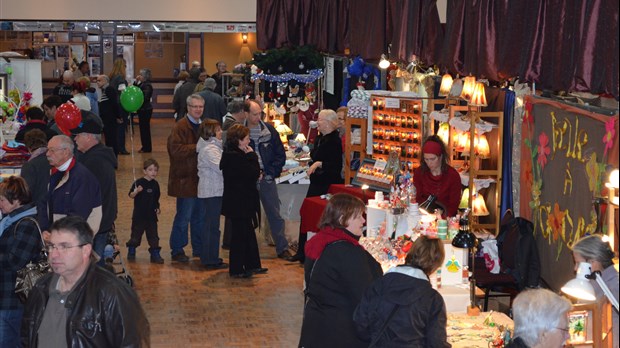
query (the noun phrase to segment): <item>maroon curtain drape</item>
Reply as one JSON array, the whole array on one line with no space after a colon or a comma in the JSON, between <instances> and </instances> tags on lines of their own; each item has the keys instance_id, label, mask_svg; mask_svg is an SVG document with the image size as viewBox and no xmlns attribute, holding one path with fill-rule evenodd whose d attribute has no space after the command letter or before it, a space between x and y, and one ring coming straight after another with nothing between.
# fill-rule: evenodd
<instances>
[{"instance_id":1,"label":"maroon curtain drape","mask_svg":"<svg viewBox=\"0 0 620 348\"><path fill-rule=\"evenodd\" d=\"M618 75L619 42L618 27L619 1L543 0L515 1L504 0L451 0L448 4L446 30L440 65L453 73L464 75L471 74L497 81L502 81L510 77L519 76L521 81L536 82L538 88L571 91L590 91L594 93L607 93L618 97L619 88Z\"/></svg>"},{"instance_id":2,"label":"maroon curtain drape","mask_svg":"<svg viewBox=\"0 0 620 348\"><path fill-rule=\"evenodd\" d=\"M387 0L387 27L386 32L387 42L392 44L391 50L390 59L406 62L410 61L412 55L416 55L419 60L427 64L433 64L439 60L443 38L443 33L435 0Z\"/></svg>"}]
</instances>

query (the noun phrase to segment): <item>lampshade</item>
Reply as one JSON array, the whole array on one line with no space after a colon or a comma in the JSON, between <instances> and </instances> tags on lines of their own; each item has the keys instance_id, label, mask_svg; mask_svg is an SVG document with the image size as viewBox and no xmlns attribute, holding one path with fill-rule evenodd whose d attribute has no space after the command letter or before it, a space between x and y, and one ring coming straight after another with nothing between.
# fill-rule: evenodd
<instances>
[{"instance_id":1,"label":"lampshade","mask_svg":"<svg viewBox=\"0 0 620 348\"><path fill-rule=\"evenodd\" d=\"M295 141L302 143L305 143L306 142L306 138L304 134L302 133L300 133L295 137Z\"/></svg>"},{"instance_id":2,"label":"lampshade","mask_svg":"<svg viewBox=\"0 0 620 348\"><path fill-rule=\"evenodd\" d=\"M449 95L451 97L459 97L462 91L463 85L463 80L460 78L458 78L453 81L452 86L450 90Z\"/></svg>"},{"instance_id":3,"label":"lampshade","mask_svg":"<svg viewBox=\"0 0 620 348\"><path fill-rule=\"evenodd\" d=\"M608 184L609 182L609 187L617 189L619 189L619 171L618 169L614 169L610 174Z\"/></svg>"},{"instance_id":4,"label":"lampshade","mask_svg":"<svg viewBox=\"0 0 620 348\"><path fill-rule=\"evenodd\" d=\"M451 75L447 73L442 76L442 78L440 88L438 95L440 96L444 96L444 97L449 95L453 84L453 79Z\"/></svg>"},{"instance_id":5,"label":"lampshade","mask_svg":"<svg viewBox=\"0 0 620 348\"><path fill-rule=\"evenodd\" d=\"M382 54L381 57L381 59L379 63L379 67L382 69L387 69L390 65L391 64L384 54Z\"/></svg>"},{"instance_id":6,"label":"lampshade","mask_svg":"<svg viewBox=\"0 0 620 348\"><path fill-rule=\"evenodd\" d=\"M593 301L596 299L593 287L592 286L586 276L591 274L591 264L582 261L579 265L577 272L576 277L565 284L560 290L570 296L580 299L588 301Z\"/></svg>"},{"instance_id":7,"label":"lampshade","mask_svg":"<svg viewBox=\"0 0 620 348\"><path fill-rule=\"evenodd\" d=\"M471 95L470 104L472 106L473 106L481 107L489 105L487 103L485 92L484 85L482 82L476 82L475 85L473 92Z\"/></svg>"},{"instance_id":8,"label":"lampshade","mask_svg":"<svg viewBox=\"0 0 620 348\"><path fill-rule=\"evenodd\" d=\"M439 126L439 128L437 132L437 136L440 137L444 144L449 144L449 131L450 125L446 122L442 122Z\"/></svg>"},{"instance_id":9,"label":"lampshade","mask_svg":"<svg viewBox=\"0 0 620 348\"><path fill-rule=\"evenodd\" d=\"M461 199L459 204L458 209L467 209L469 206L469 193L470 191L468 187L463 190L463 191Z\"/></svg>"},{"instance_id":10,"label":"lampshade","mask_svg":"<svg viewBox=\"0 0 620 348\"><path fill-rule=\"evenodd\" d=\"M456 144L456 151L459 152L469 152L470 144L470 133L471 132L468 131L460 133L460 134Z\"/></svg>"},{"instance_id":11,"label":"lampshade","mask_svg":"<svg viewBox=\"0 0 620 348\"><path fill-rule=\"evenodd\" d=\"M463 87L460 96L460 98L465 100L470 101L474 91L476 85L476 81L474 76L468 76L464 78L464 80Z\"/></svg>"},{"instance_id":12,"label":"lampshade","mask_svg":"<svg viewBox=\"0 0 620 348\"><path fill-rule=\"evenodd\" d=\"M435 203L437 198L437 197L433 195L429 195L426 201L419 205L419 209L422 213L427 214L433 214L438 207L439 206Z\"/></svg>"},{"instance_id":13,"label":"lampshade","mask_svg":"<svg viewBox=\"0 0 620 348\"><path fill-rule=\"evenodd\" d=\"M474 234L468 231L459 231L452 241L452 246L456 247L457 248L474 248L475 246L476 238Z\"/></svg>"},{"instance_id":14,"label":"lampshade","mask_svg":"<svg viewBox=\"0 0 620 348\"><path fill-rule=\"evenodd\" d=\"M479 194L477 194L474 199L473 201L472 208L472 214L475 216L487 216L490 214L487 208L483 197Z\"/></svg>"},{"instance_id":15,"label":"lampshade","mask_svg":"<svg viewBox=\"0 0 620 348\"><path fill-rule=\"evenodd\" d=\"M490 150L488 141L485 135L481 134L482 135L478 136L478 140L476 144L476 152L480 158L489 158L490 156Z\"/></svg>"},{"instance_id":16,"label":"lampshade","mask_svg":"<svg viewBox=\"0 0 620 348\"><path fill-rule=\"evenodd\" d=\"M277 132L281 135L289 135L295 133L284 123L279 123L275 128Z\"/></svg>"}]
</instances>

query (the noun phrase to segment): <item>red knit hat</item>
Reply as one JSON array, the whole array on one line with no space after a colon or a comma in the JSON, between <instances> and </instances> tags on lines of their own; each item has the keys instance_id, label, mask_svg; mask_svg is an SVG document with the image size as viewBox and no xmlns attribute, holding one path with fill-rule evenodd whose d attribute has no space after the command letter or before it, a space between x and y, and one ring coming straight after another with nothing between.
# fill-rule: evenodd
<instances>
[{"instance_id":1,"label":"red knit hat","mask_svg":"<svg viewBox=\"0 0 620 348\"><path fill-rule=\"evenodd\" d=\"M442 155L442 152L441 145L435 141L429 140L424 145L422 149L422 153L425 154L433 154L438 156Z\"/></svg>"}]
</instances>

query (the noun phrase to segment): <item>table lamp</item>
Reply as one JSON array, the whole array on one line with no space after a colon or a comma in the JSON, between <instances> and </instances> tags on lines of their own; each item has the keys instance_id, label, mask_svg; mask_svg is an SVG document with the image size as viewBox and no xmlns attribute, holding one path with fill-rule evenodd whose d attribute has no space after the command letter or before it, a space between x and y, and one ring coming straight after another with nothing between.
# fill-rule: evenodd
<instances>
[{"instance_id":1,"label":"table lamp","mask_svg":"<svg viewBox=\"0 0 620 348\"><path fill-rule=\"evenodd\" d=\"M287 136L290 135L294 133L284 122L278 124L275 128L278 133L279 133L282 143L285 144L288 142Z\"/></svg>"},{"instance_id":2,"label":"table lamp","mask_svg":"<svg viewBox=\"0 0 620 348\"><path fill-rule=\"evenodd\" d=\"M471 271L469 279L470 283L470 304L467 309L467 314L470 316L476 316L480 314L480 308L476 305L475 290L474 266L475 260L475 248L477 240L475 236L470 232L467 219L461 219L462 226L458 233L452 241L452 246L457 248L468 249L471 257L471 264L470 269Z\"/></svg>"},{"instance_id":3,"label":"table lamp","mask_svg":"<svg viewBox=\"0 0 620 348\"><path fill-rule=\"evenodd\" d=\"M576 277L565 284L561 289L561 291L572 297L588 301L593 301L596 299L593 287L588 279L594 279L600 287L605 295L618 313L619 308L619 304L607 286L601 278L601 272L599 271L592 272L590 263L584 262L580 262L577 272Z\"/></svg>"},{"instance_id":4,"label":"table lamp","mask_svg":"<svg viewBox=\"0 0 620 348\"><path fill-rule=\"evenodd\" d=\"M427 199L421 204L419 205L419 209L422 213L427 214L433 214L437 208L441 208L436 203L437 197L434 195L429 195Z\"/></svg>"}]
</instances>

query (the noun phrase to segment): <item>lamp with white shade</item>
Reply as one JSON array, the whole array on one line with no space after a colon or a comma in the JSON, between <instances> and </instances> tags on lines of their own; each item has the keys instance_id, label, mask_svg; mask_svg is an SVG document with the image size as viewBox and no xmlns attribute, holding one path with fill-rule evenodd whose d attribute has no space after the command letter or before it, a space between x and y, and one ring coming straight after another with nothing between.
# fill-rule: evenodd
<instances>
[{"instance_id":1,"label":"lamp with white shade","mask_svg":"<svg viewBox=\"0 0 620 348\"><path fill-rule=\"evenodd\" d=\"M561 289L561 291L572 297L587 301L592 301L596 300L594 289L590 283L589 279L594 279L600 287L607 298L615 309L617 312L619 309L619 304L605 283L601 278L601 273L598 271L592 272L590 263L585 262L581 262L578 267L576 277L565 284Z\"/></svg>"}]
</instances>

